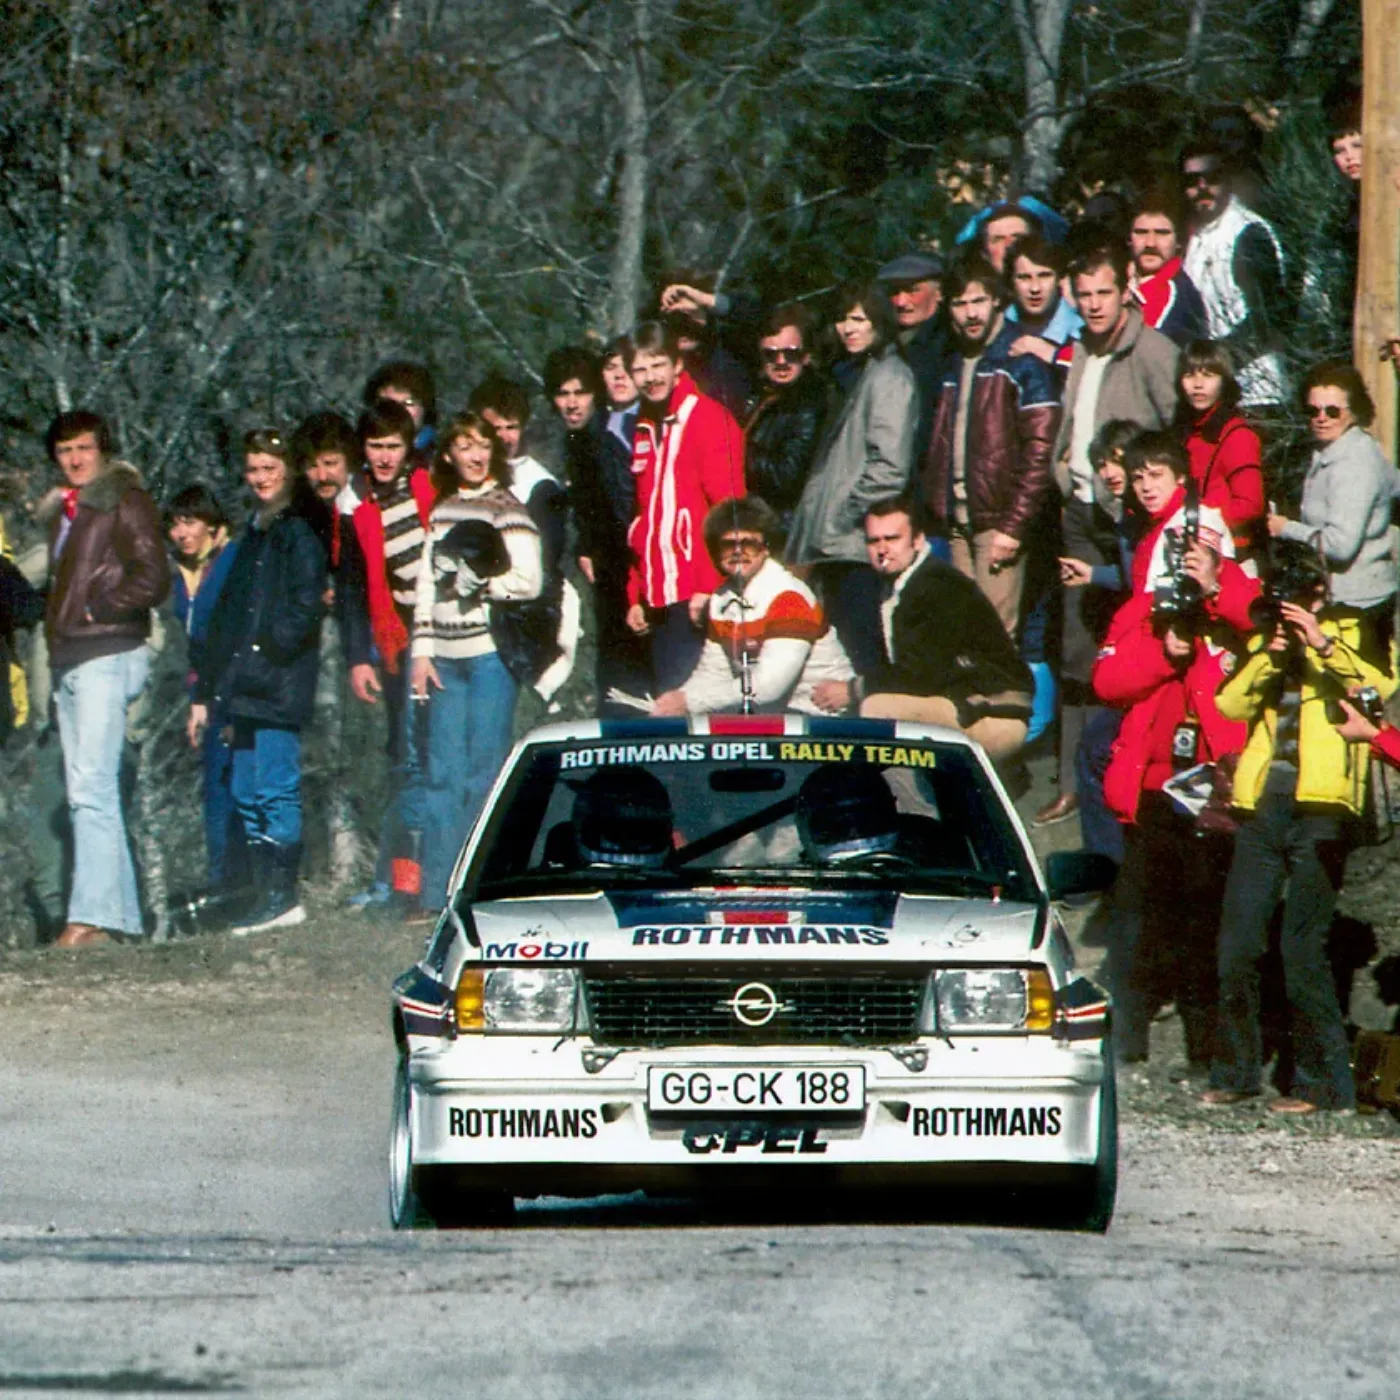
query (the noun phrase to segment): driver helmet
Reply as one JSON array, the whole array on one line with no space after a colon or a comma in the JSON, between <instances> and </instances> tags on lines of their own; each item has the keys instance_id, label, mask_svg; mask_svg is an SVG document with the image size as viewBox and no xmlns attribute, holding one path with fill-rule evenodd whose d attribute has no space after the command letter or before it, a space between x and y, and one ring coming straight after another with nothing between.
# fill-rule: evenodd
<instances>
[{"instance_id":1,"label":"driver helmet","mask_svg":"<svg viewBox=\"0 0 1400 1400\"><path fill-rule=\"evenodd\" d=\"M811 859L825 864L894 850L898 839L898 814L895 798L878 769L864 764L839 763L822 766L807 777L798 792L796 822L803 847Z\"/></svg>"},{"instance_id":2,"label":"driver helmet","mask_svg":"<svg viewBox=\"0 0 1400 1400\"><path fill-rule=\"evenodd\" d=\"M571 820L578 849L588 863L635 868L660 868L672 852L672 808L666 787L656 776L635 765L605 769L589 777L576 793Z\"/></svg>"}]
</instances>

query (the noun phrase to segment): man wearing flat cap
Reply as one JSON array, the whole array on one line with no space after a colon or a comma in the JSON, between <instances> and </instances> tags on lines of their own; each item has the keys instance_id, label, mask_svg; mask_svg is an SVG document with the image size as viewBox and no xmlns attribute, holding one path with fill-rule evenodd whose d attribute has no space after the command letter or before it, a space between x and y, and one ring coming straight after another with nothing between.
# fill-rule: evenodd
<instances>
[{"instance_id":1,"label":"man wearing flat cap","mask_svg":"<svg viewBox=\"0 0 1400 1400\"><path fill-rule=\"evenodd\" d=\"M943 262L936 254L915 251L901 255L879 269L877 279L887 294L899 326L900 353L916 378L921 406L914 441L914 464L922 463L929 444L933 414L943 370L951 348L946 318L941 309Z\"/></svg>"}]
</instances>

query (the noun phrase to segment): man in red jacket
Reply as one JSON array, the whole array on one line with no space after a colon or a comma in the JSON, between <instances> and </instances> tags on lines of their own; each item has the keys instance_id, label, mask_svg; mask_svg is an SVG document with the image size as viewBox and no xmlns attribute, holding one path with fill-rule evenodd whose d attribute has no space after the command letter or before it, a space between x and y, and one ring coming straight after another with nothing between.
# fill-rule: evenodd
<instances>
[{"instance_id":1,"label":"man in red jacket","mask_svg":"<svg viewBox=\"0 0 1400 1400\"><path fill-rule=\"evenodd\" d=\"M643 398L634 441L632 469L637 488L637 513L627 536L633 556L627 582L627 626L635 633L650 638L653 694L680 688L694 670L705 642L701 626L708 600L721 579L703 543L702 524L710 509L721 500L745 496L743 438L735 419L718 401L701 394L685 370L673 335L659 323L648 321L634 331L629 368Z\"/></svg>"}]
</instances>

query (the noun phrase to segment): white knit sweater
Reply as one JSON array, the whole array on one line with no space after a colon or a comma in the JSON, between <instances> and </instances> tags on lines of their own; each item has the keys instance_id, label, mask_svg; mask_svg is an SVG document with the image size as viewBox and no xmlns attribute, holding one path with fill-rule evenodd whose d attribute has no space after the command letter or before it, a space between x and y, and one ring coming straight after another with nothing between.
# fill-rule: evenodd
<instances>
[{"instance_id":1,"label":"white knit sweater","mask_svg":"<svg viewBox=\"0 0 1400 1400\"><path fill-rule=\"evenodd\" d=\"M434 505L418 571L411 653L413 657L466 658L488 654L495 649L489 629L489 603L493 601L525 601L539 596L542 580L541 550L538 532L527 512L509 491L492 482L474 490L464 489ZM479 583L445 560L434 563L435 551L449 531L460 522L482 519L500 531L510 561L507 571Z\"/></svg>"}]
</instances>

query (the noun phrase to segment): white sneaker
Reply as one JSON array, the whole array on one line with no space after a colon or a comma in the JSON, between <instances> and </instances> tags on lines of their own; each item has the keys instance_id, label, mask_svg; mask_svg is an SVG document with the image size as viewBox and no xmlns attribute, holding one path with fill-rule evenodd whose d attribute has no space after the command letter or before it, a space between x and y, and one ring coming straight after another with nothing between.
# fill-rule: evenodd
<instances>
[{"instance_id":1,"label":"white sneaker","mask_svg":"<svg viewBox=\"0 0 1400 1400\"><path fill-rule=\"evenodd\" d=\"M302 924L307 920L307 914L303 906L299 903L267 920L251 924L235 926L230 930L231 936L240 937L281 927L290 927Z\"/></svg>"}]
</instances>

